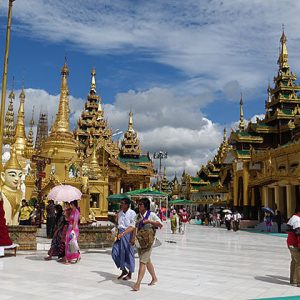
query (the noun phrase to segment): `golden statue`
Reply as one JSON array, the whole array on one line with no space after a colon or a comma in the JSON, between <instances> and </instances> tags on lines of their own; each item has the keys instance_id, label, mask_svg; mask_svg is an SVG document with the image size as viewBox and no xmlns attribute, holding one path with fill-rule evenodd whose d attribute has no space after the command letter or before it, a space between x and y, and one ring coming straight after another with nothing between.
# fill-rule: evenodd
<instances>
[{"instance_id":1,"label":"golden statue","mask_svg":"<svg viewBox=\"0 0 300 300\"><path fill-rule=\"evenodd\" d=\"M6 221L7 225L18 225L18 214L22 198L22 192L20 188L21 178L23 174L23 170L17 158L16 151L13 147L10 152L11 156L4 168L4 172L1 172L1 191L4 203L4 208Z\"/></svg>"}]
</instances>

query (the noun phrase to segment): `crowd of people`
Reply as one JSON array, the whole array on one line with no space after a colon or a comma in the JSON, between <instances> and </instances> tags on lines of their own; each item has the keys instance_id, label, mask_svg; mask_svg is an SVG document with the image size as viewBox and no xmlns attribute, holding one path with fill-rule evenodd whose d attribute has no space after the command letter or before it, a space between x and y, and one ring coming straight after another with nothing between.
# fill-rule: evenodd
<instances>
[{"instance_id":1,"label":"crowd of people","mask_svg":"<svg viewBox=\"0 0 300 300\"><path fill-rule=\"evenodd\" d=\"M116 266L121 270L121 274L117 278L120 280L132 280L132 274L135 270L135 253L137 252L139 258L138 273L136 281L132 287L132 291L139 291L146 271L147 270L152 278L148 286L154 285L158 280L151 257L152 250L155 243L156 230L162 226L167 217L167 211L162 212L155 207L155 203L147 198L143 198L139 200L136 210L130 209L131 201L125 197L120 203L120 210L116 215L115 226L116 232L115 234L116 238L112 248L112 258ZM77 205L77 201L66 203L64 208L59 204L55 205L51 199L46 207L47 233L47 237L52 238L51 247L45 260L50 260L54 257L58 257L58 261L68 264L78 262L81 258L78 243L80 215L80 211ZM228 209L212 210L209 212L203 212L199 211L191 213L184 206L177 211L175 207L171 207L168 215L170 220L171 230L172 234L179 233L184 234L186 231L186 224L192 220L198 224L215 227L220 227L223 223L227 229L235 231L239 230L242 215L237 211L232 211ZM296 207L295 213L288 221L288 232L287 245L291 255L290 276L290 283L294 285L300 286L300 207ZM34 213L34 209L28 205L27 201L23 199L19 214L19 221L20 225L28 225L32 224L32 216ZM264 219L267 232L270 232L273 224L273 220L277 220L278 232L281 232L282 217L278 210L276 214L266 211Z\"/></svg>"}]
</instances>

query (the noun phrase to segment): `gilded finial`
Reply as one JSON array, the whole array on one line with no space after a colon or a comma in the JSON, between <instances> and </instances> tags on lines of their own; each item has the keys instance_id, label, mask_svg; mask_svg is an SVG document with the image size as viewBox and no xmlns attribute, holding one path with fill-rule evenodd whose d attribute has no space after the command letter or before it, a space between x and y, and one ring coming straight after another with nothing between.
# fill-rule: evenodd
<instances>
[{"instance_id":1,"label":"gilded finial","mask_svg":"<svg viewBox=\"0 0 300 300\"><path fill-rule=\"evenodd\" d=\"M132 119L133 115L132 111L130 111L129 116L129 117L128 131L134 131L133 126L133 117Z\"/></svg>"},{"instance_id":2,"label":"gilded finial","mask_svg":"<svg viewBox=\"0 0 300 300\"><path fill-rule=\"evenodd\" d=\"M22 170L22 168L18 160L15 147L11 147L10 152L10 158L7 162L4 167L4 171L5 170L11 169Z\"/></svg>"},{"instance_id":3,"label":"gilded finial","mask_svg":"<svg viewBox=\"0 0 300 300\"><path fill-rule=\"evenodd\" d=\"M14 89L14 77L13 75L12 82L12 87L10 93L8 97L9 98L11 103L12 103L15 98Z\"/></svg>"},{"instance_id":4,"label":"gilded finial","mask_svg":"<svg viewBox=\"0 0 300 300\"><path fill-rule=\"evenodd\" d=\"M286 44L287 40L284 30L284 25L282 25L282 34L280 39L281 47L279 57L277 62L280 68L281 69L285 68L289 68L288 61L288 53Z\"/></svg>"},{"instance_id":5,"label":"gilded finial","mask_svg":"<svg viewBox=\"0 0 300 300\"><path fill-rule=\"evenodd\" d=\"M244 117L243 106L243 101L242 94L241 92L240 105L240 118L239 129L242 131L244 131L245 127Z\"/></svg>"},{"instance_id":6,"label":"gilded finial","mask_svg":"<svg viewBox=\"0 0 300 300\"><path fill-rule=\"evenodd\" d=\"M223 140L225 143L227 138L226 135L226 129L224 126L223 136Z\"/></svg>"},{"instance_id":7,"label":"gilded finial","mask_svg":"<svg viewBox=\"0 0 300 300\"><path fill-rule=\"evenodd\" d=\"M91 85L90 90L94 92L95 94L96 92L96 81L95 77L96 75L96 71L94 67L93 66L91 73L91 77L92 75L91 80Z\"/></svg>"}]
</instances>

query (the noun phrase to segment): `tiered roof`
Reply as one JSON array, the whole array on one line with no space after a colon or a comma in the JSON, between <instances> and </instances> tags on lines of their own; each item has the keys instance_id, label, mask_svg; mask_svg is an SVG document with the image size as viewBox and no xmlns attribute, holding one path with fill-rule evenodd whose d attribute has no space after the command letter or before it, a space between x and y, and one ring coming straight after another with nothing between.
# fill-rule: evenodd
<instances>
[{"instance_id":1,"label":"tiered roof","mask_svg":"<svg viewBox=\"0 0 300 300\"><path fill-rule=\"evenodd\" d=\"M124 137L121 144L121 155L124 157L133 157L137 158L140 156L141 152L139 138L138 140L137 134L133 128L133 114L130 110L129 117L128 130L125 132Z\"/></svg>"}]
</instances>

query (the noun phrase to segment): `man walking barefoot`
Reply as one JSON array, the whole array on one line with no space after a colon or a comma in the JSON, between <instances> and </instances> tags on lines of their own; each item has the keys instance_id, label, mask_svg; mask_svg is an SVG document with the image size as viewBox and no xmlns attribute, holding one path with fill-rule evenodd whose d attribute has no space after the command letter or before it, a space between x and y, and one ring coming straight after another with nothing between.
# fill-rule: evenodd
<instances>
[{"instance_id":1,"label":"man walking barefoot","mask_svg":"<svg viewBox=\"0 0 300 300\"><path fill-rule=\"evenodd\" d=\"M130 201L127 197L121 200L120 205L121 210L119 212L117 216L117 220L118 234L117 239L113 246L112 251L112 257L117 267L123 271L118 278L119 279L127 280L131 279L132 274L134 271L135 265L133 241L132 240L133 236L132 233L135 228L135 220L136 214L130 207Z\"/></svg>"}]
</instances>

